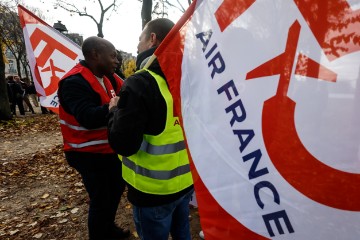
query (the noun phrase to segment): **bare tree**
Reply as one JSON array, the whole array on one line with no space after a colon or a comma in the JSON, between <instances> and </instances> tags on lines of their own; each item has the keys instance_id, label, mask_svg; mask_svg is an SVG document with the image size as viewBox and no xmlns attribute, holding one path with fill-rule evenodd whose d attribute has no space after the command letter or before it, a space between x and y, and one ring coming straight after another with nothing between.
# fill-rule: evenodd
<instances>
[{"instance_id":1,"label":"bare tree","mask_svg":"<svg viewBox=\"0 0 360 240\"><path fill-rule=\"evenodd\" d=\"M5 48L4 43L7 40L2 37L4 36L0 34L0 49L1 53L0 58L0 120L8 120L12 119L12 116L9 103L9 100L7 88L7 83L5 77L5 61L4 50ZM0 25L1 27L5 25L5 23L6 19L4 18L3 17L5 13L9 11L9 10L8 6L3 3L0 3ZM0 31L2 31L1 28Z\"/></svg>"},{"instance_id":2,"label":"bare tree","mask_svg":"<svg viewBox=\"0 0 360 240\"><path fill-rule=\"evenodd\" d=\"M28 55L24 54L22 59L21 60L21 64L22 64L25 75L26 78L29 79L31 78L32 80L32 76L30 76L29 71L30 67L29 62L27 58L27 56Z\"/></svg>"},{"instance_id":3,"label":"bare tree","mask_svg":"<svg viewBox=\"0 0 360 240\"><path fill-rule=\"evenodd\" d=\"M151 21L152 17L151 15L152 13L152 9L153 1L151 0L142 0L142 8L141 12L142 24L142 30L148 22Z\"/></svg>"},{"instance_id":4,"label":"bare tree","mask_svg":"<svg viewBox=\"0 0 360 240\"><path fill-rule=\"evenodd\" d=\"M12 116L9 104L9 99L7 86L5 78L5 66L6 58L4 53L5 49L11 52L15 59L17 68L17 72L20 77L22 73L21 68L25 70L26 77L29 77L28 68L29 70L28 62L25 49L25 44L22 29L20 25L19 17L17 16L16 9L17 5L24 2L21 0L2 0L0 3L0 47L1 51L0 58L0 120L8 120L12 118ZM32 8L32 11L35 12L39 15L42 13L37 9Z\"/></svg>"},{"instance_id":5,"label":"bare tree","mask_svg":"<svg viewBox=\"0 0 360 240\"><path fill-rule=\"evenodd\" d=\"M12 116L9 103L9 99L7 89L7 83L5 77L5 66L3 50L1 48L0 65L0 120L8 120L12 119ZM1 38L0 40L1 42Z\"/></svg>"},{"instance_id":6,"label":"bare tree","mask_svg":"<svg viewBox=\"0 0 360 240\"><path fill-rule=\"evenodd\" d=\"M156 2L152 12L152 14L157 16L158 17L163 18L168 17L168 6L167 6L161 1L157 1L159 2Z\"/></svg>"},{"instance_id":7,"label":"bare tree","mask_svg":"<svg viewBox=\"0 0 360 240\"><path fill-rule=\"evenodd\" d=\"M178 0L138 0L143 3L142 4L141 19L142 17L142 28L152 19L152 15L155 15L161 17L167 17L168 13L167 12L169 8L174 8L178 10L183 13L184 13L193 0L187 0L187 7L184 3L184 1ZM153 5L154 3L154 8L152 7Z\"/></svg>"},{"instance_id":8,"label":"bare tree","mask_svg":"<svg viewBox=\"0 0 360 240\"><path fill-rule=\"evenodd\" d=\"M79 6L79 1L61 0L56 0L56 2L54 6L55 10L58 6L59 7L71 13L74 13L79 15L80 16L85 16L91 18L95 23L97 27L98 31L98 32L97 36L102 38L104 37L103 30L103 24L105 17L106 12L110 10L116 12L120 4L121 3L117 0L111 0L111 3L106 7L104 7L103 2L101 2L105 0L97 0L100 10L100 18L98 21L94 16L94 15L89 12L88 11L86 5L81 8L77 6ZM86 0L86 2L96 2L94 1ZM109 18L108 16L107 21Z\"/></svg>"},{"instance_id":9,"label":"bare tree","mask_svg":"<svg viewBox=\"0 0 360 240\"><path fill-rule=\"evenodd\" d=\"M12 54L14 57L16 62L18 75L21 77L21 65L22 65L21 61L26 53L25 46L22 29L17 14L8 7L6 7L0 14L3 21L6 21L6 24L0 24L0 35L3 40L3 43L6 47Z\"/></svg>"},{"instance_id":10,"label":"bare tree","mask_svg":"<svg viewBox=\"0 0 360 240\"><path fill-rule=\"evenodd\" d=\"M164 6L165 4L173 8L175 8L184 13L186 10L186 8L182 5L181 1L177 0L176 1L176 5L175 3L171 3L175 1L164 0L160 1L163 2ZM190 0L188 0L188 5L190 5L192 1Z\"/></svg>"}]
</instances>

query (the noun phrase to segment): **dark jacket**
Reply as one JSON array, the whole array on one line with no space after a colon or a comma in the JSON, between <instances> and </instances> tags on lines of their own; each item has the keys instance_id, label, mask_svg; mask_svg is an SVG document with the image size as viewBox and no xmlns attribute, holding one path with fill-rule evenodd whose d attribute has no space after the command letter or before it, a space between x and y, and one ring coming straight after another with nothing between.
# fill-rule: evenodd
<instances>
[{"instance_id":1,"label":"dark jacket","mask_svg":"<svg viewBox=\"0 0 360 240\"><path fill-rule=\"evenodd\" d=\"M10 80L8 81L9 87L12 93L13 98L14 102L16 98L17 99L22 98L25 92L24 91L24 90L21 85L13 80Z\"/></svg>"},{"instance_id":2,"label":"dark jacket","mask_svg":"<svg viewBox=\"0 0 360 240\"><path fill-rule=\"evenodd\" d=\"M110 110L108 127L109 135L109 143L114 150L121 155L125 156L129 156L136 153L140 148L144 134L154 135L158 135L164 130L166 121L166 112L167 110L165 101L155 80L147 71L141 71L127 78L121 90L118 105ZM177 193L168 195L156 195L143 193L128 185L128 198L131 203L140 207L149 207L163 205L172 202L176 200L192 189L192 186ZM138 55L137 62L137 67L139 67L142 61L153 54L156 49L150 49ZM157 60L155 60L148 69L164 77L164 75Z\"/></svg>"},{"instance_id":3,"label":"dark jacket","mask_svg":"<svg viewBox=\"0 0 360 240\"><path fill-rule=\"evenodd\" d=\"M7 83L7 90L9 102L12 103L14 102L14 97L10 83Z\"/></svg>"},{"instance_id":4,"label":"dark jacket","mask_svg":"<svg viewBox=\"0 0 360 240\"><path fill-rule=\"evenodd\" d=\"M28 84L22 81L20 81L20 84L23 90L24 90L24 93L25 95L30 93L28 91L30 90L28 90L29 86Z\"/></svg>"},{"instance_id":5,"label":"dark jacket","mask_svg":"<svg viewBox=\"0 0 360 240\"><path fill-rule=\"evenodd\" d=\"M93 129L103 127L107 125L108 105L109 104L101 105L101 98L99 94L95 92L89 83L79 74L68 77L61 81L59 85L58 95L60 103L66 112L74 116L77 121L84 127L89 129ZM114 154L99 154L79 152L67 151L65 154L67 159L90 158L92 159L97 158L101 155L102 157L106 157L106 155L112 155L107 157L113 157ZM81 64L86 67L86 63L81 60Z\"/></svg>"},{"instance_id":6,"label":"dark jacket","mask_svg":"<svg viewBox=\"0 0 360 240\"><path fill-rule=\"evenodd\" d=\"M157 135L163 131L165 127L166 117L166 104L164 99L161 94L157 84L155 80L149 73L144 71L131 76L125 81L120 93L120 100L118 104L118 108L111 109L109 116L109 141L112 148L118 153L124 156L129 156L136 153L140 147L143 139L143 134ZM163 76L163 74L157 61L152 64L149 69ZM144 59L153 53L154 49L146 51L148 55L143 55ZM138 57L137 62L141 62Z\"/></svg>"},{"instance_id":7,"label":"dark jacket","mask_svg":"<svg viewBox=\"0 0 360 240\"><path fill-rule=\"evenodd\" d=\"M31 83L28 88L28 94L37 94L36 89L34 83Z\"/></svg>"}]
</instances>

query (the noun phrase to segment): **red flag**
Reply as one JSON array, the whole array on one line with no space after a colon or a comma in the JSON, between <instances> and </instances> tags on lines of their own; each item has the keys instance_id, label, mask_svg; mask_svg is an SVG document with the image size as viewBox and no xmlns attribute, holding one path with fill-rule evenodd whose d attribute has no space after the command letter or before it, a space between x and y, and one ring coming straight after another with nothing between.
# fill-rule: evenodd
<instances>
[{"instance_id":1,"label":"red flag","mask_svg":"<svg viewBox=\"0 0 360 240\"><path fill-rule=\"evenodd\" d=\"M57 94L58 87L58 83L62 76L72 68L83 57L80 47L65 36L56 30L22 6L18 5L18 12L21 25L23 29L24 36L29 63L37 92L40 97L40 102L42 106L46 107L56 113L58 113L59 102Z\"/></svg>"}]
</instances>

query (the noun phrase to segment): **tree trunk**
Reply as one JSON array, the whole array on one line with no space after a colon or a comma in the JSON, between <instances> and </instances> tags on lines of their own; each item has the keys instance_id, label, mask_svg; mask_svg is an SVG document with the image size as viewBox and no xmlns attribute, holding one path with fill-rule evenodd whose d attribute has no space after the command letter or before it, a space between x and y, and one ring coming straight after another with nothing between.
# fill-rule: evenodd
<instances>
[{"instance_id":1,"label":"tree trunk","mask_svg":"<svg viewBox=\"0 0 360 240\"><path fill-rule=\"evenodd\" d=\"M15 58L17 67L17 74L21 80L22 77L21 72L21 62L19 57L17 58Z\"/></svg>"},{"instance_id":2,"label":"tree trunk","mask_svg":"<svg viewBox=\"0 0 360 240\"><path fill-rule=\"evenodd\" d=\"M28 62L27 64L29 71L29 73L31 81L31 82L35 82L34 81L31 68L30 67Z\"/></svg>"},{"instance_id":3,"label":"tree trunk","mask_svg":"<svg viewBox=\"0 0 360 240\"><path fill-rule=\"evenodd\" d=\"M141 11L142 25L142 29L144 29L145 25L151 20L152 6L153 1L151 0L143 0L142 10Z\"/></svg>"},{"instance_id":4,"label":"tree trunk","mask_svg":"<svg viewBox=\"0 0 360 240\"><path fill-rule=\"evenodd\" d=\"M3 51L1 49L0 62L0 120L8 120L12 119L12 116L9 103L7 88L7 83L5 79L5 67Z\"/></svg>"},{"instance_id":5,"label":"tree trunk","mask_svg":"<svg viewBox=\"0 0 360 240\"><path fill-rule=\"evenodd\" d=\"M25 77L30 81L29 74L27 66L28 66L26 58L26 54L22 59L23 59L21 62L22 65L25 73Z\"/></svg>"},{"instance_id":6,"label":"tree trunk","mask_svg":"<svg viewBox=\"0 0 360 240\"><path fill-rule=\"evenodd\" d=\"M100 22L98 25L97 23L98 32L97 36L101 38L104 38L104 35L102 29L102 25Z\"/></svg>"}]
</instances>

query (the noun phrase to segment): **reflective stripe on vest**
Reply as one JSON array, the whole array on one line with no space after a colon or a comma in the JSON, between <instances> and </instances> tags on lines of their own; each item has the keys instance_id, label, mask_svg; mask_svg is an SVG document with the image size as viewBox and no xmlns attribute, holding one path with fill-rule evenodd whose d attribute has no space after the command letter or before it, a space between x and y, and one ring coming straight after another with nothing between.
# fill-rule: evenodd
<instances>
[{"instance_id":1,"label":"reflective stripe on vest","mask_svg":"<svg viewBox=\"0 0 360 240\"><path fill-rule=\"evenodd\" d=\"M125 157L122 157L122 161L125 166L131 169L137 174L154 179L163 180L168 180L173 178L190 172L190 166L189 164L181 166L178 167L172 170L167 171L165 170L150 170L135 164L135 163Z\"/></svg>"},{"instance_id":2,"label":"reflective stripe on vest","mask_svg":"<svg viewBox=\"0 0 360 240\"><path fill-rule=\"evenodd\" d=\"M182 150L186 149L185 143L184 141L180 141L176 143L163 145L160 146L154 145L148 142L144 139L141 145L140 150L145 152L149 154L155 155L159 155L175 153Z\"/></svg>"},{"instance_id":3,"label":"reflective stripe on vest","mask_svg":"<svg viewBox=\"0 0 360 240\"><path fill-rule=\"evenodd\" d=\"M64 143L64 151L90 152L108 154L113 154L114 152L108 143L108 138L107 128L106 124L95 129L88 129L80 124L72 114L65 111L61 104L59 108L60 125ZM59 95L61 95L62 88L61 87L63 80L71 76L80 74L84 80L88 82L92 89L100 98L99 106L102 106L108 103L113 95L114 91L110 81L105 75L103 79L106 89L104 89L91 71L80 63L79 63L63 76L59 83ZM114 75L115 79L119 88L123 82L118 77Z\"/></svg>"},{"instance_id":4,"label":"reflective stripe on vest","mask_svg":"<svg viewBox=\"0 0 360 240\"><path fill-rule=\"evenodd\" d=\"M67 143L69 142L65 143L74 148L83 148L89 146L97 145L102 144L107 144L108 142L108 140L98 140L94 141L91 141L78 144L72 143Z\"/></svg>"},{"instance_id":5,"label":"reflective stripe on vest","mask_svg":"<svg viewBox=\"0 0 360 240\"><path fill-rule=\"evenodd\" d=\"M176 193L192 185L193 183L187 151L181 126L173 123L178 123L178 119L173 112L173 99L166 82L164 78L148 70L146 70L153 76L165 101L167 110L166 113L166 122L164 130L160 134L154 135L144 134L140 149L134 154L128 157L118 156L122 161L122 171L124 180L130 185L141 192L160 195L166 195Z\"/></svg>"},{"instance_id":6,"label":"reflective stripe on vest","mask_svg":"<svg viewBox=\"0 0 360 240\"><path fill-rule=\"evenodd\" d=\"M72 129L77 130L90 131L94 130L98 130L107 129L107 127L103 127L89 130L89 129L79 126L72 125L63 120L60 120L60 124L66 125L67 126Z\"/></svg>"}]
</instances>

